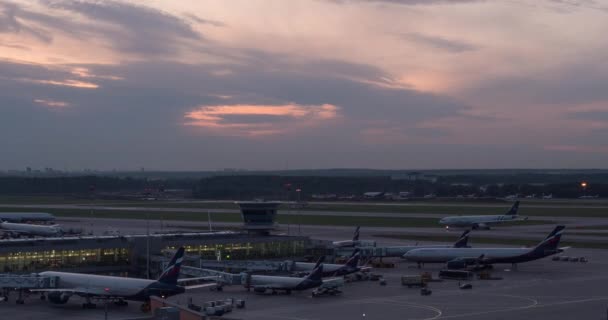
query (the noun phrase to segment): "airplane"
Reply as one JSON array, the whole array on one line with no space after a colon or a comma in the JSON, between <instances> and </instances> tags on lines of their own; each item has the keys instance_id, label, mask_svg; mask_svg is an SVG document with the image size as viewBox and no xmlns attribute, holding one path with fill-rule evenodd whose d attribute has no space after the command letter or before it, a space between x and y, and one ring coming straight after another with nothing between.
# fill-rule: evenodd
<instances>
[{"instance_id":1,"label":"airplane","mask_svg":"<svg viewBox=\"0 0 608 320\"><path fill-rule=\"evenodd\" d=\"M360 232L360 226L357 226L354 233L353 238L352 240L346 240L336 241L332 242L333 247L336 248L348 247L369 246L374 246L376 245L375 241L369 241L359 240Z\"/></svg>"},{"instance_id":2,"label":"airplane","mask_svg":"<svg viewBox=\"0 0 608 320\"><path fill-rule=\"evenodd\" d=\"M55 220L55 216L51 214L42 212L0 212L0 220L5 221L17 223L24 223L30 221L42 221L47 222Z\"/></svg>"},{"instance_id":3,"label":"airplane","mask_svg":"<svg viewBox=\"0 0 608 320\"><path fill-rule=\"evenodd\" d=\"M403 258L408 261L418 263L419 268L424 263L447 263L448 269L461 269L471 265L490 265L500 263L512 263L516 268L516 264L540 259L552 255L563 252L568 247L558 248L565 225L559 225L544 239L535 248L424 248L412 250L406 253Z\"/></svg>"},{"instance_id":4,"label":"airplane","mask_svg":"<svg viewBox=\"0 0 608 320\"><path fill-rule=\"evenodd\" d=\"M481 229L490 230L490 224L494 224L509 221L515 221L526 220L529 218L518 216L518 210L520 202L516 201L507 213L503 215L485 215L463 216L450 216L440 219L439 223L446 226L446 228L453 227L469 227L473 229Z\"/></svg>"},{"instance_id":5,"label":"airplane","mask_svg":"<svg viewBox=\"0 0 608 320\"><path fill-rule=\"evenodd\" d=\"M0 224L0 231L11 236L18 236L22 235L29 236L37 236L52 237L61 236L64 234L64 230L58 225L40 225L24 223L14 223L3 221Z\"/></svg>"},{"instance_id":6,"label":"airplane","mask_svg":"<svg viewBox=\"0 0 608 320\"><path fill-rule=\"evenodd\" d=\"M362 257L370 258L379 257L402 257L407 252L414 249L425 248L449 248L454 247L459 248L464 247L468 247L468 237L471 230L465 230L461 236L457 240L453 245L426 245L400 246L374 247L359 247L360 252ZM336 253L340 255L344 255L354 252L349 248L338 248Z\"/></svg>"},{"instance_id":7,"label":"airplane","mask_svg":"<svg viewBox=\"0 0 608 320\"><path fill-rule=\"evenodd\" d=\"M47 289L31 289L32 292L46 293L50 303L57 304L65 304L73 294L86 298L86 303L82 303L84 309L91 309L97 306L90 302L92 298L115 300L117 305L127 305L127 300L144 302L141 307L142 312L150 311L149 296L167 297L183 293L188 289L199 288L203 286L184 287L177 284L181 282L190 281L194 279L178 279L184 254L184 248L180 247L169 263L167 267L157 280L108 276L74 273L47 271L39 273L40 276L58 278L59 287Z\"/></svg>"},{"instance_id":8,"label":"airplane","mask_svg":"<svg viewBox=\"0 0 608 320\"><path fill-rule=\"evenodd\" d=\"M360 250L356 249L352 255L346 263L342 265L340 264L323 264L323 268L322 277L336 277L348 275L353 273L362 272L368 272L372 268L368 267L359 266L360 256L361 258ZM295 271L310 271L317 265L312 263L299 262L295 262L294 267Z\"/></svg>"},{"instance_id":9,"label":"airplane","mask_svg":"<svg viewBox=\"0 0 608 320\"><path fill-rule=\"evenodd\" d=\"M292 291L299 291L317 288L321 286L326 282L333 281L334 279L323 280L323 264L324 256L322 256L315 265L311 273L304 277L271 276L267 275L254 275L248 274L244 279L244 285L247 290L253 289L257 293L264 293L269 290L271 291L274 296L279 291L283 291L287 294L291 294Z\"/></svg>"}]
</instances>

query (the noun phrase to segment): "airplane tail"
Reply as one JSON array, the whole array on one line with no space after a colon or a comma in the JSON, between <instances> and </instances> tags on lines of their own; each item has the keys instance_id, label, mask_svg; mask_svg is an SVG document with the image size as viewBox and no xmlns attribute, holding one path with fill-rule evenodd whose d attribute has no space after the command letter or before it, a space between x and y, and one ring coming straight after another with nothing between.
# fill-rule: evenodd
<instances>
[{"instance_id":1,"label":"airplane tail","mask_svg":"<svg viewBox=\"0 0 608 320\"><path fill-rule=\"evenodd\" d=\"M325 256L321 256L317 262L311 273L305 278L307 278L311 280L320 281L322 280L323 269L323 265L322 264L324 260Z\"/></svg>"},{"instance_id":2,"label":"airplane tail","mask_svg":"<svg viewBox=\"0 0 608 320\"><path fill-rule=\"evenodd\" d=\"M468 247L468 242L470 230L467 230L463 232L463 233L459 238L454 244L453 247L458 248L464 248Z\"/></svg>"},{"instance_id":3,"label":"airplane tail","mask_svg":"<svg viewBox=\"0 0 608 320\"><path fill-rule=\"evenodd\" d=\"M516 201L510 209L505 215L516 216L518 215L518 212L520 201Z\"/></svg>"},{"instance_id":4,"label":"airplane tail","mask_svg":"<svg viewBox=\"0 0 608 320\"><path fill-rule=\"evenodd\" d=\"M184 252L184 247L180 247L176 252L172 259L170 261L166 268L163 272L158 279L158 282L164 283L166 284L177 285L177 282L183 260Z\"/></svg>"},{"instance_id":5,"label":"airplane tail","mask_svg":"<svg viewBox=\"0 0 608 320\"><path fill-rule=\"evenodd\" d=\"M358 267L360 259L361 254L359 249L356 249L353 253L353 254L346 263L346 266L350 267L354 267L354 268Z\"/></svg>"},{"instance_id":6,"label":"airplane tail","mask_svg":"<svg viewBox=\"0 0 608 320\"><path fill-rule=\"evenodd\" d=\"M360 230L360 226L357 226L353 236L353 241L357 241L359 240Z\"/></svg>"},{"instance_id":7,"label":"airplane tail","mask_svg":"<svg viewBox=\"0 0 608 320\"><path fill-rule=\"evenodd\" d=\"M558 225L541 243L539 243L535 249L536 250L550 251L557 250L561 239L562 233L565 228L566 227L562 225Z\"/></svg>"}]
</instances>

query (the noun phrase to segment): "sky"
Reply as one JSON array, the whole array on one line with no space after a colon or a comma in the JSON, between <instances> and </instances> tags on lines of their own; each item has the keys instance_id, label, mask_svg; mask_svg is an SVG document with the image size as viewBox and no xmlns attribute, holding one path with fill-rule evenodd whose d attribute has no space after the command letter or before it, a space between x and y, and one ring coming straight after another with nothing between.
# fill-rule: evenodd
<instances>
[{"instance_id":1,"label":"sky","mask_svg":"<svg viewBox=\"0 0 608 320\"><path fill-rule=\"evenodd\" d=\"M483 168L608 168L608 0L320 0L82 1L66 0L0 1L0 170L32 168L119 170L169 170L363 168L394 169Z\"/></svg>"}]
</instances>

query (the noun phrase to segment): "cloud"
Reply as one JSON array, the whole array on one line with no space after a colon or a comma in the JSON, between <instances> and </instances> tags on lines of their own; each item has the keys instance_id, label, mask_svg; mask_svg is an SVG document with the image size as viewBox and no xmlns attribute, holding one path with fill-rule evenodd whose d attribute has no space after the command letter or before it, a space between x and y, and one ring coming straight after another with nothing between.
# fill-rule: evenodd
<instances>
[{"instance_id":1,"label":"cloud","mask_svg":"<svg viewBox=\"0 0 608 320\"><path fill-rule=\"evenodd\" d=\"M409 6L418 5L422 6L427 5L450 5L471 3L480 2L484 2L487 0L329 0L327 1L338 3L368 3L389 4L404 5Z\"/></svg>"},{"instance_id":2,"label":"cloud","mask_svg":"<svg viewBox=\"0 0 608 320\"><path fill-rule=\"evenodd\" d=\"M25 82L30 82L49 85L60 86L87 89L96 89L100 86L94 83L77 80L72 79L60 80L49 80L29 79L19 79Z\"/></svg>"},{"instance_id":3,"label":"cloud","mask_svg":"<svg viewBox=\"0 0 608 320\"><path fill-rule=\"evenodd\" d=\"M23 10L22 7L14 3L0 2L0 33L13 33L17 34L22 33L33 36L38 40L49 44L52 40L52 36L47 31L37 27L27 22L23 22L24 18L28 19L28 12Z\"/></svg>"},{"instance_id":4,"label":"cloud","mask_svg":"<svg viewBox=\"0 0 608 320\"><path fill-rule=\"evenodd\" d=\"M601 146L579 145L549 145L544 147L545 150L565 152L572 153L608 153L608 146Z\"/></svg>"},{"instance_id":5,"label":"cloud","mask_svg":"<svg viewBox=\"0 0 608 320\"><path fill-rule=\"evenodd\" d=\"M202 35L193 28L190 21L220 26L221 22L207 21L192 15L184 17L168 13L151 7L115 1L105 1L101 2L68 0L42 0L43 10L13 4L5 5L5 14L0 16L0 33L3 29L12 32L23 30L46 42L52 42L52 34L67 34L76 39L89 40L102 40L120 52L141 55L170 55L179 52L184 46L185 41L200 42L204 40ZM19 21L28 21L27 25Z\"/></svg>"},{"instance_id":6,"label":"cloud","mask_svg":"<svg viewBox=\"0 0 608 320\"><path fill-rule=\"evenodd\" d=\"M602 121L608 122L608 110L590 110L588 111L581 111L570 113L569 115L571 119L585 120ZM608 102L606 102L607 106L608 108Z\"/></svg>"},{"instance_id":7,"label":"cloud","mask_svg":"<svg viewBox=\"0 0 608 320\"><path fill-rule=\"evenodd\" d=\"M43 99L34 99L34 102L47 107L54 108L64 108L69 106L70 104L66 102L60 101L49 100Z\"/></svg>"},{"instance_id":8,"label":"cloud","mask_svg":"<svg viewBox=\"0 0 608 320\"><path fill-rule=\"evenodd\" d=\"M401 34L400 37L406 40L410 41L426 46L426 47L444 50L451 52L458 53L468 51L473 51L478 49L478 47L474 45L465 42L447 39L442 37L425 35L420 33L408 33L404 34Z\"/></svg>"},{"instance_id":9,"label":"cloud","mask_svg":"<svg viewBox=\"0 0 608 320\"><path fill-rule=\"evenodd\" d=\"M321 121L329 120L336 117L339 107L330 104L314 105L300 105L292 103L284 105L232 105L202 106L188 112L184 116L187 121L186 125L201 127L214 130L221 134L239 136L255 136L285 133L299 127L319 125Z\"/></svg>"}]
</instances>

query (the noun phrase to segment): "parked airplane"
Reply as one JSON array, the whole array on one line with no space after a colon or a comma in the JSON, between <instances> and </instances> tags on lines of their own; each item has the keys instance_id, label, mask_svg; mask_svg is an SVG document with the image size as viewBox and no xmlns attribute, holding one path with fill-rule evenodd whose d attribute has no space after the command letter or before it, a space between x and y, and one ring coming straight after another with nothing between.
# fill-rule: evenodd
<instances>
[{"instance_id":1,"label":"parked airplane","mask_svg":"<svg viewBox=\"0 0 608 320\"><path fill-rule=\"evenodd\" d=\"M559 225L549 235L534 248L424 248L412 250L405 254L404 257L407 261L413 262L417 262L419 266L424 263L447 263L448 269L459 269L464 268L469 265L489 265L499 263L510 263L514 265L543 258L555 254L560 253L567 249L558 247L565 226Z\"/></svg>"},{"instance_id":2,"label":"parked airplane","mask_svg":"<svg viewBox=\"0 0 608 320\"><path fill-rule=\"evenodd\" d=\"M275 295L279 291L283 291L287 294L291 294L292 291L300 291L320 287L326 281L330 281L333 279L324 280L322 279L323 273L323 264L322 264L324 257L321 257L315 265L311 273L303 278L282 276L254 275L247 275L244 281L244 286L249 290L253 288L254 292L259 293L264 293L269 290Z\"/></svg>"},{"instance_id":3,"label":"parked airplane","mask_svg":"<svg viewBox=\"0 0 608 320\"><path fill-rule=\"evenodd\" d=\"M360 226L357 226L354 233L353 238L352 240L347 240L335 241L331 244L336 248L349 247L372 246L373 246L377 245L375 241L371 241L359 240L360 232Z\"/></svg>"},{"instance_id":4,"label":"parked airplane","mask_svg":"<svg viewBox=\"0 0 608 320\"><path fill-rule=\"evenodd\" d=\"M14 223L3 221L0 224L0 231L13 237L18 236L42 236L47 237L62 236L64 233L63 229L58 225L41 225L22 223Z\"/></svg>"},{"instance_id":5,"label":"parked airplane","mask_svg":"<svg viewBox=\"0 0 608 320\"><path fill-rule=\"evenodd\" d=\"M446 228L453 227L469 227L473 229L483 229L490 230L490 224L495 224L508 221L516 221L527 220L527 217L522 217L518 216L518 210L520 202L516 201L508 212L503 215L485 215L463 216L451 216L440 219L439 223L446 226Z\"/></svg>"},{"instance_id":6,"label":"parked airplane","mask_svg":"<svg viewBox=\"0 0 608 320\"><path fill-rule=\"evenodd\" d=\"M0 221L5 221L18 223L22 223L30 221L41 221L46 222L55 220L55 218L52 214L40 212L2 212L0 215Z\"/></svg>"},{"instance_id":7,"label":"parked airplane","mask_svg":"<svg viewBox=\"0 0 608 320\"><path fill-rule=\"evenodd\" d=\"M87 298L82 308L95 308L95 304L91 303L92 298L116 300L118 305L126 305L125 300L140 301L144 302L141 307L142 311L147 312L150 307L149 300L151 295L165 297L184 293L186 289L197 288L201 286L186 287L178 285L178 283L194 279L178 279L185 249L181 246L170 261L167 267L157 280L96 275L49 271L41 272L39 276L58 277L58 287L49 289L35 289L30 291L46 293L50 302L56 304L66 304L72 295L76 295Z\"/></svg>"},{"instance_id":8,"label":"parked airplane","mask_svg":"<svg viewBox=\"0 0 608 320\"><path fill-rule=\"evenodd\" d=\"M360 256L361 258L360 250L356 249L353 254L345 264L323 264L323 268L322 277L336 277L343 276L354 273L359 272L367 272L372 269L369 267L359 266ZM294 271L298 272L307 271L313 270L317 265L313 263L298 262L294 262Z\"/></svg>"},{"instance_id":9,"label":"parked airplane","mask_svg":"<svg viewBox=\"0 0 608 320\"><path fill-rule=\"evenodd\" d=\"M463 233L453 245L426 245L400 246L374 247L360 247L356 248L359 249L362 257L370 258L379 257L401 257L407 252L414 249L425 248L449 248L454 247L459 248L464 247L468 247L468 237L471 230L467 230L463 232ZM352 248L338 248L337 253L339 255L343 255L352 254Z\"/></svg>"}]
</instances>

